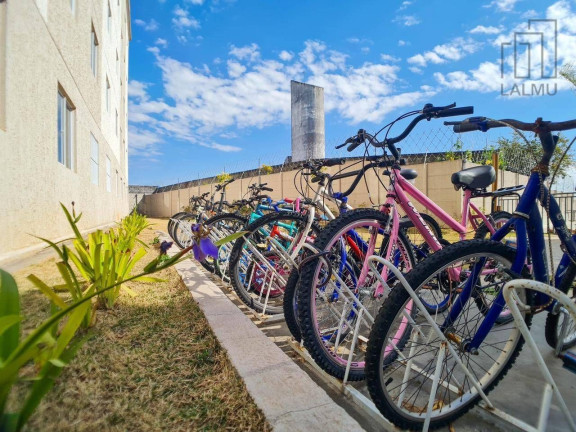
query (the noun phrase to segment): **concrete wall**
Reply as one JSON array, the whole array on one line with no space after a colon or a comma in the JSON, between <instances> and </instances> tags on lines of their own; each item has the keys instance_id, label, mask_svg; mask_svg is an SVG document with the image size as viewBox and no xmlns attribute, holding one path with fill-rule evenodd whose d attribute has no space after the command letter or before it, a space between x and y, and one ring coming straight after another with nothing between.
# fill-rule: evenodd
<instances>
[{"instance_id":1,"label":"concrete wall","mask_svg":"<svg viewBox=\"0 0 576 432\"><path fill-rule=\"evenodd\" d=\"M413 165L405 167L415 169L419 174L415 182L416 187L423 192L433 201L458 220L461 218L462 192L455 190L450 180L451 174L462 169L462 160L456 160ZM188 203L190 196L213 191L214 184L208 184L198 187L186 188L147 195L140 204L139 210L152 217L168 217L184 208ZM384 186L388 186L388 178L382 174L383 168L376 172L370 171L357 187L350 197L350 204L354 207L365 207L384 202L386 198L386 190ZM275 192L269 193L273 198L294 197L299 195L294 186L294 176L297 171L287 171L268 175L261 175L262 182L273 188ZM236 180L227 187L227 200L231 201L242 197L250 184L258 181L258 176ZM505 186L525 183L525 179L519 179L514 173L499 173ZM334 191L345 191L354 179L348 178L334 182ZM485 203L479 200L478 204L489 210L489 200ZM335 173L341 168L333 167L327 170L331 173ZM416 205L417 210L423 210L420 205ZM347 162L345 166L349 166L354 162ZM361 165L356 165L352 169L356 169ZM383 184L378 181L378 175Z\"/></svg>"},{"instance_id":2,"label":"concrete wall","mask_svg":"<svg viewBox=\"0 0 576 432\"><path fill-rule=\"evenodd\" d=\"M158 186L141 186L129 185L129 205L130 213L134 208L138 208L139 204L145 196L154 193Z\"/></svg>"},{"instance_id":3,"label":"concrete wall","mask_svg":"<svg viewBox=\"0 0 576 432\"><path fill-rule=\"evenodd\" d=\"M74 11L69 0L19 0L0 3L0 150L3 167L0 182L0 200L2 207L0 214L0 260L13 257L20 253L42 246L33 235L54 239L69 237L70 230L59 204L71 205L74 201L76 210L83 213L80 228L86 230L108 224L126 215L128 210L127 125L128 48L130 36L129 0L111 0L112 24L109 32L107 22L108 2L97 0L76 1ZM74 167L70 169L58 162L57 97L60 88L74 105L73 135ZM91 133L99 143L99 184L92 184L90 175ZM95 78L91 69L91 32L93 25L98 38L98 70ZM111 160L111 192L106 187L106 156ZM106 77L110 83L111 92L110 110L105 107ZM115 121L118 110L118 127Z\"/></svg>"}]
</instances>

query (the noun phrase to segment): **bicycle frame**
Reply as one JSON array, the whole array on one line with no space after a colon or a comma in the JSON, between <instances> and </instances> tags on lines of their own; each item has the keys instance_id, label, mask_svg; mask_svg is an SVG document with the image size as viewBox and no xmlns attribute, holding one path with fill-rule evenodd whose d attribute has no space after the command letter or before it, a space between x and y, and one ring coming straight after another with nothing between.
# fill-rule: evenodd
<instances>
[{"instance_id":1,"label":"bicycle frame","mask_svg":"<svg viewBox=\"0 0 576 432\"><path fill-rule=\"evenodd\" d=\"M496 231L488 219L471 200L472 196L472 190L464 190L464 199L461 212L462 216L461 223L457 221L407 180L400 174L401 168L394 166L391 173L391 187L385 203L381 206L380 211L391 215L390 238L385 257L386 260L393 261L392 254L398 238L399 222L400 217L396 208L399 206L421 234L434 252L442 249L442 245L430 229L412 203L409 197L413 197L415 201L431 212L454 231L458 233L460 240L464 240L468 231L467 226L469 221L475 226L479 225L475 220L480 219L488 228L492 234ZM359 277L359 285L363 285L368 274L369 269L366 262ZM373 255L375 247L375 240L370 242L366 256ZM382 295L384 288L380 283L374 293L375 297ZM385 266L382 271L382 277L386 281L388 272Z\"/></svg>"},{"instance_id":2,"label":"bicycle frame","mask_svg":"<svg viewBox=\"0 0 576 432\"><path fill-rule=\"evenodd\" d=\"M576 260L576 236L572 236L568 230L556 200L543 183L544 176L538 173L532 173L530 177L526 188L520 199L513 217L490 238L499 242L514 228L517 238L517 253L511 269L514 274L521 275L526 262L528 249L531 253L532 265L532 272L535 280L544 283L550 283L546 259L546 252L542 219L536 203L540 202L546 209L549 203L549 217L565 251L555 273L554 280L554 286L558 287L565 275L566 268L571 260ZM478 349L492 328L505 306L504 296L501 290L470 343L466 347L467 351ZM441 328L446 329L456 321L464 306L471 296L478 275L478 269L484 265L485 259L481 259L475 266L462 291L456 300ZM554 305L549 296L542 293L535 294L533 307L551 310Z\"/></svg>"}]
</instances>

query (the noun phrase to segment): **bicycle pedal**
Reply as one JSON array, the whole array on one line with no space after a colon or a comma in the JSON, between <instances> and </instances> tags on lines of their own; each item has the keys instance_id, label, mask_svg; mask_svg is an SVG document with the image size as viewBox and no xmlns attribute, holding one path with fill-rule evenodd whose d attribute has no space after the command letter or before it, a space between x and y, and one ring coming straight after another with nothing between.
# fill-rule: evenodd
<instances>
[{"instance_id":1,"label":"bicycle pedal","mask_svg":"<svg viewBox=\"0 0 576 432\"><path fill-rule=\"evenodd\" d=\"M576 353L570 352L572 351L568 351L562 355L561 354L561 358L563 362L563 367L571 372L576 374Z\"/></svg>"}]
</instances>

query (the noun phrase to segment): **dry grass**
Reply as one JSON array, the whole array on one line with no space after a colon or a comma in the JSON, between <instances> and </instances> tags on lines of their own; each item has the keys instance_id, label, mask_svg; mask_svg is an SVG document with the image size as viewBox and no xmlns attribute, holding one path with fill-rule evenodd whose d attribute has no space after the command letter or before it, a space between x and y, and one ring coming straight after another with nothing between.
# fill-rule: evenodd
<instances>
[{"instance_id":1,"label":"dry grass","mask_svg":"<svg viewBox=\"0 0 576 432\"><path fill-rule=\"evenodd\" d=\"M244 385L211 331L205 318L174 269L168 269L157 275L167 282L155 284L134 283L130 286L139 294L133 298L123 294L113 311L98 311L96 325L89 333L87 341L33 416L26 429L36 431L84 431L99 430L122 431L157 431L222 430L263 431L271 429L264 417L247 392ZM24 277L32 272L48 282L58 282L55 259L18 271L16 275L21 290L23 310L27 317L24 327L25 331L31 329L49 313L49 305L43 296L37 292ZM165 229L166 221L154 221L157 225L144 231L140 239L147 243L153 241L155 229ZM152 249L140 264L139 269L152 259L156 252Z\"/></svg>"}]
</instances>

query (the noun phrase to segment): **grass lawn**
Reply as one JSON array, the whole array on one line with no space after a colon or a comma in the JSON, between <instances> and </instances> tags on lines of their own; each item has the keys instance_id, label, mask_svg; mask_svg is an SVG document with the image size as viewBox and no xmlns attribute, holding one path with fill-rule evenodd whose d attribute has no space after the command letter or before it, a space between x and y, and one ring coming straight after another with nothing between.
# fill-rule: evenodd
<instances>
[{"instance_id":1,"label":"grass lawn","mask_svg":"<svg viewBox=\"0 0 576 432\"><path fill-rule=\"evenodd\" d=\"M97 430L126 431L157 431L223 430L262 431L272 430L247 392L244 385L211 331L205 318L174 269L170 268L155 275L167 281L163 283L130 283L137 296L132 298L124 293L112 311L97 311L97 322L87 335L87 340L72 363L66 368L27 426L28 431L88 431ZM21 292L23 314L27 317L23 324L24 332L29 331L49 315L49 302L24 278L32 272L49 283L57 283L59 278L53 258L15 273ZM145 230L140 237L145 243L151 243L157 229L166 230L166 221L150 220L156 225ZM148 254L137 266L135 273L158 254L151 247ZM22 383L18 390L23 391L28 384Z\"/></svg>"}]
</instances>

